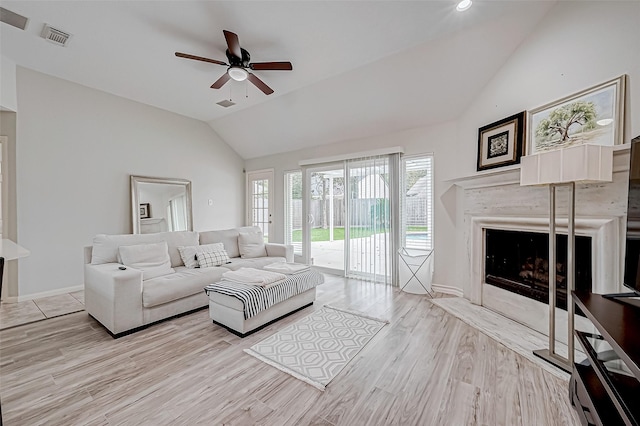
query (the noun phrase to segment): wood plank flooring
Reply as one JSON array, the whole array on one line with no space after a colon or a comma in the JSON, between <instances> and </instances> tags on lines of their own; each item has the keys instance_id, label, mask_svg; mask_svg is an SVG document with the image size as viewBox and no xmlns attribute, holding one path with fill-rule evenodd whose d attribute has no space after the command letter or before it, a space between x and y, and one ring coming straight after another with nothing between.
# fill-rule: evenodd
<instances>
[{"instance_id":1,"label":"wood plank flooring","mask_svg":"<svg viewBox=\"0 0 640 426\"><path fill-rule=\"evenodd\" d=\"M314 305L242 340L210 322L206 310L159 324L137 333L115 340L96 322L83 312L0 331L0 396L4 425L254 425L578 425L578 419L569 402L567 381L553 375L436 306L426 297L407 294L381 285L327 276L326 283L318 288L318 299ZM391 321L322 392L245 354L243 350L325 304L361 311Z\"/></svg>"},{"instance_id":2,"label":"wood plank flooring","mask_svg":"<svg viewBox=\"0 0 640 426\"><path fill-rule=\"evenodd\" d=\"M84 310L84 290L75 292L32 300L28 300L15 303L0 303L0 330L22 325L29 323L45 320L50 318Z\"/></svg>"}]
</instances>

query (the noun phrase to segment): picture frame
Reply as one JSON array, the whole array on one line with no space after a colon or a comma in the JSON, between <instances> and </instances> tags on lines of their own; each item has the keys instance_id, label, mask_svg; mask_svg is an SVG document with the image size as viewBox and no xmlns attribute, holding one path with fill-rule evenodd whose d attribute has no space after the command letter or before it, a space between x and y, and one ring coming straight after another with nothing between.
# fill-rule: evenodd
<instances>
[{"instance_id":1,"label":"picture frame","mask_svg":"<svg viewBox=\"0 0 640 426\"><path fill-rule=\"evenodd\" d=\"M150 204L148 203L142 203L139 205L140 213L140 219L150 218L151 217L150 212Z\"/></svg>"},{"instance_id":2,"label":"picture frame","mask_svg":"<svg viewBox=\"0 0 640 426\"><path fill-rule=\"evenodd\" d=\"M477 170L478 171L511 165L520 163L520 159L524 151L524 139L526 110L519 113L479 128L478 143Z\"/></svg>"},{"instance_id":3,"label":"picture frame","mask_svg":"<svg viewBox=\"0 0 640 426\"><path fill-rule=\"evenodd\" d=\"M621 76L529 111L528 121L529 125L527 137L527 155L588 143L609 146L622 144L624 140L624 118L626 75Z\"/></svg>"}]
</instances>

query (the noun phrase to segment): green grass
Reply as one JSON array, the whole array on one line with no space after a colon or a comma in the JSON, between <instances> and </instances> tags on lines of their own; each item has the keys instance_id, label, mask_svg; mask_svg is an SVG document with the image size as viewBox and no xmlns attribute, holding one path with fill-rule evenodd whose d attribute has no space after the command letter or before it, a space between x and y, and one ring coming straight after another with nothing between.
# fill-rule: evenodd
<instances>
[{"instance_id":1,"label":"green grass","mask_svg":"<svg viewBox=\"0 0 640 426\"><path fill-rule=\"evenodd\" d=\"M407 226L407 231L414 232L427 232L427 227L425 226L409 226L408 228Z\"/></svg>"},{"instance_id":2,"label":"green grass","mask_svg":"<svg viewBox=\"0 0 640 426\"><path fill-rule=\"evenodd\" d=\"M311 242L329 241L329 229L317 228L311 228ZM351 228L351 238L367 237L373 235L374 231L368 228L353 227L355 228ZM334 227L334 241L340 240L344 240L344 234L345 232L344 227ZM293 242L302 242L302 230L294 230L292 237Z\"/></svg>"},{"instance_id":3,"label":"green grass","mask_svg":"<svg viewBox=\"0 0 640 426\"><path fill-rule=\"evenodd\" d=\"M311 228L311 241L314 242L329 241L329 229L317 228ZM351 238L369 237L374 234L374 230L370 228L354 227L351 230ZM334 241L340 240L344 240L344 227L334 227ZM292 237L293 242L302 242L302 230L294 230ZM427 232L427 227L411 226L407 230L413 232Z\"/></svg>"}]
</instances>

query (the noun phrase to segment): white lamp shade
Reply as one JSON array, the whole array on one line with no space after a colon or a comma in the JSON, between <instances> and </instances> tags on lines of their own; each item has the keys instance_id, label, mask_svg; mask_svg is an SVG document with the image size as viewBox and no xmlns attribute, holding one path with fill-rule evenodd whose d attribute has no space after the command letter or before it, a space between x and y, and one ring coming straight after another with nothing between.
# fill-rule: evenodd
<instances>
[{"instance_id":1,"label":"white lamp shade","mask_svg":"<svg viewBox=\"0 0 640 426\"><path fill-rule=\"evenodd\" d=\"M521 173L520 186L576 182L596 182L600 181L611 182L613 178L613 147L589 144L575 146L521 157Z\"/></svg>"}]
</instances>

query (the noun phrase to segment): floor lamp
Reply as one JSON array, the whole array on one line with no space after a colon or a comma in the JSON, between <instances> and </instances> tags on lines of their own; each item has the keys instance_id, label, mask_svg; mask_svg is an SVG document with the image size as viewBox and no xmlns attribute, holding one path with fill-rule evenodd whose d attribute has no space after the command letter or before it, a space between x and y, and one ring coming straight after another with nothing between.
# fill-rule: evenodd
<instances>
[{"instance_id":1,"label":"floor lamp","mask_svg":"<svg viewBox=\"0 0 640 426\"><path fill-rule=\"evenodd\" d=\"M587 144L543 152L521 157L521 186L544 185L549 187L549 289L549 348L535 350L534 354L568 372L572 372L574 360L574 306L571 296L575 288L575 183L612 182L613 147ZM567 313L568 317L567 358L556 352L555 324L556 325L556 191L560 187L568 187L569 191L567 230Z\"/></svg>"}]
</instances>

